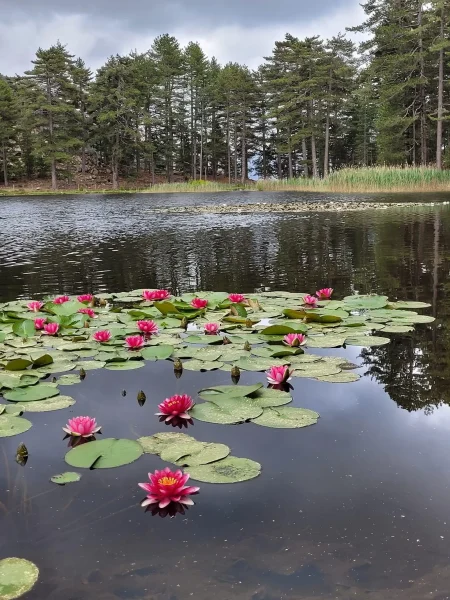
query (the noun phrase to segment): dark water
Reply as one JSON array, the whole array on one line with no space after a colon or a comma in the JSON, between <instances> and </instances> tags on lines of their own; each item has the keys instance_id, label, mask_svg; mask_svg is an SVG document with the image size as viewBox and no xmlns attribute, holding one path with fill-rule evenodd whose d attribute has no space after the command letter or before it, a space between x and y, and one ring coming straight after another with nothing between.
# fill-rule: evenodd
<instances>
[{"instance_id":1,"label":"dark water","mask_svg":"<svg viewBox=\"0 0 450 600\"><path fill-rule=\"evenodd\" d=\"M293 600L300 599L443 600L450 598L450 284L450 207L443 205L336 214L252 215L166 215L152 213L152 206L208 202L269 202L303 196L237 193L217 196L137 196L17 198L0 200L0 300L49 294L169 286L174 292L201 289L249 292L261 287L312 292L319 286L333 286L337 294L383 292L394 298L430 301L437 325L419 326L412 335L393 336L393 344L372 351L328 350L325 354L343 353L360 366L361 381L342 385L296 379L293 404L319 411L319 424L302 430L272 430L250 424L233 427L197 423L189 432L200 440L226 442L234 454L262 462L262 476L250 482L226 486L202 484L196 507L172 520L153 517L138 506L142 496L136 484L163 463L147 454L134 464L118 469L84 472L81 482L60 488L47 481L52 475L67 470L64 460L66 448L61 429L70 414L94 414L107 437L137 437L163 430L153 414L157 403L176 392L194 395L202 386L229 382L228 373L185 374L177 381L169 363L148 364L141 370L126 372L91 371L83 383L62 389L78 401L73 409L31 415L34 427L22 436L0 441L0 558L17 555L35 561L42 573L28 600L142 600ZM21 440L29 447L30 459L24 468L14 463L15 449ZM262 374L245 373L240 383L262 380ZM141 409L135 397L140 389L146 391L147 403ZM430 200L449 200L441 195Z\"/></svg>"}]
</instances>

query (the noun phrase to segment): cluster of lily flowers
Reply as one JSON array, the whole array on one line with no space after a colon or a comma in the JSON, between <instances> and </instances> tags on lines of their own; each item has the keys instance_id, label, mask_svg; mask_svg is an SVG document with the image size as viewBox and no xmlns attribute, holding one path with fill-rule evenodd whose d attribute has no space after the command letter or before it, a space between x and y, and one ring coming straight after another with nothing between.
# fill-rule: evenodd
<instances>
[{"instance_id":1,"label":"cluster of lily flowers","mask_svg":"<svg viewBox=\"0 0 450 600\"><path fill-rule=\"evenodd\" d=\"M152 511L168 511L160 514L173 516L178 512L183 512L183 508L194 504L190 496L197 494L200 488L186 485L191 476L179 470L173 471L169 467L148 474L149 482L137 484L148 493L140 506L152 508ZM195 406L191 396L184 394L167 398L158 406L159 412L156 413L160 420L168 424L172 422L193 422L188 412ZM70 419L63 429L65 433L73 438L95 439L94 435L101 432L101 427L97 424L96 419L88 416L80 416ZM125 345L130 350L140 350L153 335L158 335L159 329L154 320L139 320L136 325L142 334L125 337ZM269 385L280 388L290 380L293 372L288 366L272 366L266 374ZM304 305L315 309L319 300L329 300L333 292L333 288L325 288L317 291L315 296L307 295L303 298ZM56 335L59 329L59 325L40 317L34 320L36 330L40 330L47 335ZM145 290L142 295L146 301L164 301L172 296L168 290ZM283 342L290 347L298 347L306 343L306 336L302 334L292 333L285 336ZM92 337L99 343L108 343L113 335L109 330L97 330ZM219 323L206 323L203 328L206 335L216 335L220 329ZM205 310L208 305L208 299L194 298L191 302L192 307L198 310ZM233 304L248 304L243 294L230 294L227 299ZM42 301L33 301L27 304L30 311L39 312L44 305ZM89 304L95 299L92 294L84 294L77 297L78 302ZM89 318L95 318L97 313L91 308L86 307L77 311L83 314L87 314ZM53 301L54 304L63 304L69 301L69 296L57 296Z\"/></svg>"}]
</instances>

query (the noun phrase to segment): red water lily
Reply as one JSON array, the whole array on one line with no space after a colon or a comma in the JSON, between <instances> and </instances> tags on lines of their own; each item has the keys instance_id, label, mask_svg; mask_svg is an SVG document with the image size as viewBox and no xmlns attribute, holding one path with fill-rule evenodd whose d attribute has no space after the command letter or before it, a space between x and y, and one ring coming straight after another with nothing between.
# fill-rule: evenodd
<instances>
[{"instance_id":1,"label":"red water lily","mask_svg":"<svg viewBox=\"0 0 450 600\"><path fill-rule=\"evenodd\" d=\"M207 307L208 301L205 299L198 298L194 298L191 302L191 306L197 309L203 309Z\"/></svg>"},{"instance_id":2,"label":"red water lily","mask_svg":"<svg viewBox=\"0 0 450 600\"><path fill-rule=\"evenodd\" d=\"M184 394L182 395L175 395L169 398L167 398L160 404L158 406L160 412L156 413L157 416L164 417L162 420L168 423L175 418L190 420L191 419L188 411L194 407L194 403L190 396Z\"/></svg>"},{"instance_id":3,"label":"red water lily","mask_svg":"<svg viewBox=\"0 0 450 600\"><path fill-rule=\"evenodd\" d=\"M43 334L50 335L55 335L58 333L59 329L59 324L55 323L48 323L44 325L43 330Z\"/></svg>"},{"instance_id":4,"label":"red water lily","mask_svg":"<svg viewBox=\"0 0 450 600\"><path fill-rule=\"evenodd\" d=\"M79 296L78 295L77 300L82 303L87 303L92 302L92 301L94 298L95 297L91 294L83 294Z\"/></svg>"},{"instance_id":5,"label":"red water lily","mask_svg":"<svg viewBox=\"0 0 450 600\"><path fill-rule=\"evenodd\" d=\"M92 336L95 341L102 343L108 342L111 338L111 334L109 330L100 330L96 332Z\"/></svg>"},{"instance_id":6,"label":"red water lily","mask_svg":"<svg viewBox=\"0 0 450 600\"><path fill-rule=\"evenodd\" d=\"M95 318L96 316L96 314L94 310L90 308L83 308L76 311L79 313L88 315L91 318Z\"/></svg>"},{"instance_id":7,"label":"red water lily","mask_svg":"<svg viewBox=\"0 0 450 600\"><path fill-rule=\"evenodd\" d=\"M35 329L37 330L41 330L43 329L45 324L46 324L46 318L35 318L34 321Z\"/></svg>"},{"instance_id":8,"label":"red water lily","mask_svg":"<svg viewBox=\"0 0 450 600\"><path fill-rule=\"evenodd\" d=\"M148 335L157 335L159 330L158 326L155 321L151 320L141 320L136 323L140 331Z\"/></svg>"},{"instance_id":9,"label":"red water lily","mask_svg":"<svg viewBox=\"0 0 450 600\"><path fill-rule=\"evenodd\" d=\"M145 507L156 503L160 508L165 508L172 502L179 503L185 505L193 505L194 503L190 496L197 493L201 488L185 485L189 479L189 474L183 474L181 470L173 471L168 467L163 470L153 472L148 474L150 483L139 483L138 485L147 492L147 497L140 505Z\"/></svg>"},{"instance_id":10,"label":"red water lily","mask_svg":"<svg viewBox=\"0 0 450 600\"><path fill-rule=\"evenodd\" d=\"M312 308L315 308L317 305L318 300L315 296L309 295L305 295L303 298L303 300L304 304Z\"/></svg>"},{"instance_id":11,"label":"red water lily","mask_svg":"<svg viewBox=\"0 0 450 600\"><path fill-rule=\"evenodd\" d=\"M158 289L156 290L144 290L142 295L145 300L150 301L159 301L167 299L170 297L170 292L167 290L162 289Z\"/></svg>"},{"instance_id":12,"label":"red water lily","mask_svg":"<svg viewBox=\"0 0 450 600\"><path fill-rule=\"evenodd\" d=\"M35 312L39 312L40 310L44 305L44 303L40 301L32 301L28 303L27 306L29 310Z\"/></svg>"},{"instance_id":13,"label":"red water lily","mask_svg":"<svg viewBox=\"0 0 450 600\"><path fill-rule=\"evenodd\" d=\"M207 335L216 335L219 331L220 327L218 323L206 323L204 326L204 330Z\"/></svg>"},{"instance_id":14,"label":"red water lily","mask_svg":"<svg viewBox=\"0 0 450 600\"><path fill-rule=\"evenodd\" d=\"M272 366L266 373L268 382L272 385L278 386L288 382L291 378L293 371L290 371L288 366Z\"/></svg>"},{"instance_id":15,"label":"red water lily","mask_svg":"<svg viewBox=\"0 0 450 600\"><path fill-rule=\"evenodd\" d=\"M245 303L246 301L246 299L244 295L236 293L231 293L233 294L229 294L228 299L233 303Z\"/></svg>"},{"instance_id":16,"label":"red water lily","mask_svg":"<svg viewBox=\"0 0 450 600\"><path fill-rule=\"evenodd\" d=\"M294 347L298 347L303 344L304 344L306 340L306 336L302 334L299 334L291 333L286 335L283 339L284 343L289 346Z\"/></svg>"},{"instance_id":17,"label":"red water lily","mask_svg":"<svg viewBox=\"0 0 450 600\"><path fill-rule=\"evenodd\" d=\"M66 295L62 295L55 298L54 297L53 303L58 305L63 304L69 301L70 301L70 297Z\"/></svg>"},{"instance_id":18,"label":"red water lily","mask_svg":"<svg viewBox=\"0 0 450 600\"><path fill-rule=\"evenodd\" d=\"M139 335L135 335L133 336L129 336L125 338L125 343L129 350L138 350L142 348L145 344L145 338Z\"/></svg>"},{"instance_id":19,"label":"red water lily","mask_svg":"<svg viewBox=\"0 0 450 600\"><path fill-rule=\"evenodd\" d=\"M93 436L101 430L101 427L97 425L96 420L97 419L86 416L81 416L70 419L67 424L63 429L68 435L72 436L88 438Z\"/></svg>"},{"instance_id":20,"label":"red water lily","mask_svg":"<svg viewBox=\"0 0 450 600\"><path fill-rule=\"evenodd\" d=\"M331 297L333 293L333 288L325 288L318 290L316 293L317 298L320 300L329 300Z\"/></svg>"}]
</instances>

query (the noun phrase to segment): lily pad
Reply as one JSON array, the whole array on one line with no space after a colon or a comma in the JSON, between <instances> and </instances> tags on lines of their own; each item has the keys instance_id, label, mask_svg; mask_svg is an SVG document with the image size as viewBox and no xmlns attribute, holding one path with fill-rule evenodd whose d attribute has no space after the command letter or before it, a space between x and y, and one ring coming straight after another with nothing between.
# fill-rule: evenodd
<instances>
[{"instance_id":1,"label":"lily pad","mask_svg":"<svg viewBox=\"0 0 450 600\"><path fill-rule=\"evenodd\" d=\"M219 424L233 424L242 423L248 420L253 419L262 414L262 409L246 398L239 398L228 396L224 394L219 397L201 404L196 404L189 414L195 419L202 421Z\"/></svg>"},{"instance_id":2,"label":"lily pad","mask_svg":"<svg viewBox=\"0 0 450 600\"><path fill-rule=\"evenodd\" d=\"M204 361L192 359L183 363L183 368L187 370L196 371L207 371L219 369L224 363L217 361Z\"/></svg>"},{"instance_id":3,"label":"lily pad","mask_svg":"<svg viewBox=\"0 0 450 600\"><path fill-rule=\"evenodd\" d=\"M133 440L108 438L103 440L94 441L74 448L67 453L65 457L66 462L73 467L95 469L101 469L117 467L131 463L138 459L143 453L143 448L139 443Z\"/></svg>"},{"instance_id":4,"label":"lily pad","mask_svg":"<svg viewBox=\"0 0 450 600\"><path fill-rule=\"evenodd\" d=\"M263 388L262 382L257 384L249 385L223 385L206 388L203 389L198 392L200 397L206 399L213 399L219 397L220 394L225 394L229 396L239 397L243 397L248 396L257 392Z\"/></svg>"},{"instance_id":5,"label":"lily pad","mask_svg":"<svg viewBox=\"0 0 450 600\"><path fill-rule=\"evenodd\" d=\"M27 431L32 427L32 423L26 419L15 415L11 415L6 413L0 414L0 437L9 437L21 434ZM0 581L0 589L1 587L1 579Z\"/></svg>"},{"instance_id":6,"label":"lily pad","mask_svg":"<svg viewBox=\"0 0 450 600\"><path fill-rule=\"evenodd\" d=\"M317 412L307 409L292 407L281 407L277 408L266 408L261 416L252 420L255 424L267 427L278 428L300 428L315 424L316 424L320 416Z\"/></svg>"},{"instance_id":7,"label":"lily pad","mask_svg":"<svg viewBox=\"0 0 450 600\"><path fill-rule=\"evenodd\" d=\"M83 361L78 361L75 368L79 369L83 368L85 371L92 370L97 370L103 368L107 364L103 361L93 360L87 360Z\"/></svg>"},{"instance_id":8,"label":"lily pad","mask_svg":"<svg viewBox=\"0 0 450 600\"><path fill-rule=\"evenodd\" d=\"M329 335L317 336L312 337L308 337L307 343L308 347L315 348L333 348L342 346L346 340L346 335Z\"/></svg>"},{"instance_id":9,"label":"lily pad","mask_svg":"<svg viewBox=\"0 0 450 600\"><path fill-rule=\"evenodd\" d=\"M145 362L137 360L127 360L129 361L113 362L108 362L105 367L108 370L134 370L145 366Z\"/></svg>"},{"instance_id":10,"label":"lily pad","mask_svg":"<svg viewBox=\"0 0 450 600\"><path fill-rule=\"evenodd\" d=\"M24 338L28 338L33 337L36 333L34 322L30 319L27 319L20 322L13 323L12 330L15 335L20 336Z\"/></svg>"},{"instance_id":11,"label":"lily pad","mask_svg":"<svg viewBox=\"0 0 450 600\"><path fill-rule=\"evenodd\" d=\"M348 337L345 342L347 345L368 347L377 346L381 346L390 343L390 338L388 338L377 336L354 336L352 337Z\"/></svg>"},{"instance_id":12,"label":"lily pad","mask_svg":"<svg viewBox=\"0 0 450 600\"><path fill-rule=\"evenodd\" d=\"M226 457L228 458L210 464L190 467L189 472L191 479L202 482L209 483L219 483L224 484L242 482L252 479L260 475L261 471L261 465L255 461L249 459L230 456Z\"/></svg>"},{"instance_id":13,"label":"lily pad","mask_svg":"<svg viewBox=\"0 0 450 600\"><path fill-rule=\"evenodd\" d=\"M35 564L27 560L19 558L7 558L0 561L0 600L12 600L19 598L32 589L39 577L39 570Z\"/></svg>"},{"instance_id":14,"label":"lily pad","mask_svg":"<svg viewBox=\"0 0 450 600\"><path fill-rule=\"evenodd\" d=\"M59 410L67 408L75 404L75 400L72 397L64 395L59 395L44 400L27 402L22 405L22 404L17 405L17 407L25 412L49 412L55 410Z\"/></svg>"},{"instance_id":15,"label":"lily pad","mask_svg":"<svg viewBox=\"0 0 450 600\"><path fill-rule=\"evenodd\" d=\"M285 365L290 363L290 358L284 361L279 359L254 357L250 357L248 358L244 357L235 362L235 365L244 370L251 371L265 371L273 366L280 366Z\"/></svg>"},{"instance_id":16,"label":"lily pad","mask_svg":"<svg viewBox=\"0 0 450 600\"><path fill-rule=\"evenodd\" d=\"M219 344L223 343L223 337L219 335L190 335L182 339L184 342L192 344Z\"/></svg>"},{"instance_id":17,"label":"lily pad","mask_svg":"<svg viewBox=\"0 0 450 600\"><path fill-rule=\"evenodd\" d=\"M388 296L366 295L355 295L353 296L348 296L343 299L344 304L346 308L353 310L358 309L380 309L384 307L388 304Z\"/></svg>"},{"instance_id":18,"label":"lily pad","mask_svg":"<svg viewBox=\"0 0 450 600\"><path fill-rule=\"evenodd\" d=\"M59 395L59 391L54 385L40 383L31 387L23 388L18 388L8 391L3 394L5 399L15 402L24 402L39 401Z\"/></svg>"},{"instance_id":19,"label":"lily pad","mask_svg":"<svg viewBox=\"0 0 450 600\"><path fill-rule=\"evenodd\" d=\"M15 371L23 370L32 365L32 361L25 359L20 358L10 360L4 367L6 369L4 370Z\"/></svg>"},{"instance_id":20,"label":"lily pad","mask_svg":"<svg viewBox=\"0 0 450 600\"><path fill-rule=\"evenodd\" d=\"M137 440L142 447L145 453L161 455L160 454L163 450L173 444L186 444L190 443L193 445L197 443L197 440L191 436L183 433L169 432L161 432L163 433L158 433L151 436L146 436L142 437Z\"/></svg>"},{"instance_id":21,"label":"lily pad","mask_svg":"<svg viewBox=\"0 0 450 600\"><path fill-rule=\"evenodd\" d=\"M387 324L383 329L383 333L407 333L412 331L415 329L411 326L405 325L391 325Z\"/></svg>"},{"instance_id":22,"label":"lily pad","mask_svg":"<svg viewBox=\"0 0 450 600\"><path fill-rule=\"evenodd\" d=\"M431 304L423 302L415 301L398 301L394 302L390 302L389 305L394 308L397 309L410 309L414 310L419 309L431 307Z\"/></svg>"},{"instance_id":23,"label":"lily pad","mask_svg":"<svg viewBox=\"0 0 450 600\"><path fill-rule=\"evenodd\" d=\"M346 371L344 372L338 373L334 375L322 376L317 377L317 380L330 383L346 383L355 382L360 379L360 375Z\"/></svg>"},{"instance_id":24,"label":"lily pad","mask_svg":"<svg viewBox=\"0 0 450 600\"><path fill-rule=\"evenodd\" d=\"M62 376L58 378L57 383L59 385L65 385L65 386L77 384L81 382L79 375L71 374L67 374L69 375L62 375Z\"/></svg>"},{"instance_id":25,"label":"lily pad","mask_svg":"<svg viewBox=\"0 0 450 600\"><path fill-rule=\"evenodd\" d=\"M58 485L62 486L68 483L77 482L81 479L81 474L74 472L65 472L51 477L50 481Z\"/></svg>"},{"instance_id":26,"label":"lily pad","mask_svg":"<svg viewBox=\"0 0 450 600\"><path fill-rule=\"evenodd\" d=\"M141 353L144 359L154 361L159 360L163 360L167 359L172 355L174 351L174 347L169 345L158 345L160 346L155 346L144 348Z\"/></svg>"},{"instance_id":27,"label":"lily pad","mask_svg":"<svg viewBox=\"0 0 450 600\"><path fill-rule=\"evenodd\" d=\"M267 388L261 388L257 393L253 394L250 398L251 402L262 408L281 406L290 403L292 400L290 393L285 391Z\"/></svg>"},{"instance_id":28,"label":"lily pad","mask_svg":"<svg viewBox=\"0 0 450 600\"><path fill-rule=\"evenodd\" d=\"M203 465L215 462L224 458L230 454L230 448L224 444L215 443L197 442L200 444L200 448L192 449L186 449L183 453L181 448L176 448L172 446L164 450L160 455L162 460L176 464L181 467Z\"/></svg>"}]
</instances>

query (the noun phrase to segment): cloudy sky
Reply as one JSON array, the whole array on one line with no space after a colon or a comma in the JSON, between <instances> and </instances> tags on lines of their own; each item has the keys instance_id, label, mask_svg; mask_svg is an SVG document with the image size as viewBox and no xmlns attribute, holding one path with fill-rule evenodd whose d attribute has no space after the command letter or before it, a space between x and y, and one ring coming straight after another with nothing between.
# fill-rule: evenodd
<instances>
[{"instance_id":1,"label":"cloudy sky","mask_svg":"<svg viewBox=\"0 0 450 600\"><path fill-rule=\"evenodd\" d=\"M131 50L145 51L149 48L155 36L165 32L175 35L183 46L189 41L198 41L209 57L216 56L220 62L237 61L254 68L262 62L261 56L269 54L275 40L282 39L286 32L299 36L318 34L325 37L344 32L345 28L362 22L363 12L356 0L203 0L0 0L0 74L13 75L28 69L37 48L50 46L58 40L67 45L71 53L82 57L91 68L98 68L110 54L127 53Z\"/></svg>"}]
</instances>

